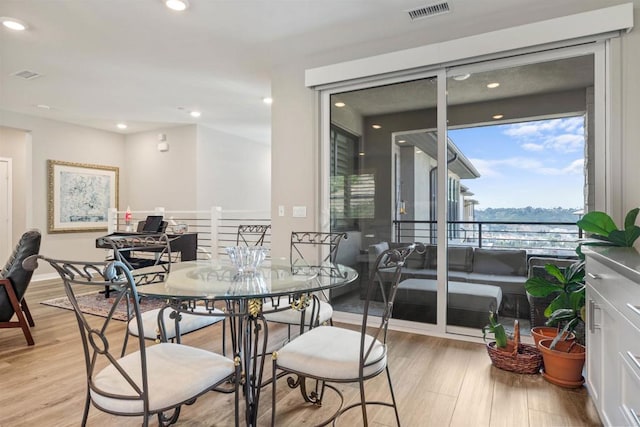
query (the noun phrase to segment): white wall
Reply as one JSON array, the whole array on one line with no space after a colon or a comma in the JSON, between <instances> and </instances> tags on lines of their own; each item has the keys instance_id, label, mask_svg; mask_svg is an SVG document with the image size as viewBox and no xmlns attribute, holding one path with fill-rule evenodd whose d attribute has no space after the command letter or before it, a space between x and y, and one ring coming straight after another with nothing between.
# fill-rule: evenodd
<instances>
[{"instance_id":1,"label":"white wall","mask_svg":"<svg viewBox=\"0 0 640 427\"><path fill-rule=\"evenodd\" d=\"M272 220L272 257L288 257L291 231L317 230L318 210L318 169L319 160L318 129L316 125L318 114L318 101L317 94L304 86L304 63L292 62L274 72L272 78L272 95L276 101L272 106L272 188L271 214ZM291 206L306 206L307 218L292 217ZM278 216L278 206L285 206L285 217Z\"/></svg>"},{"instance_id":2,"label":"white wall","mask_svg":"<svg viewBox=\"0 0 640 427\"><path fill-rule=\"evenodd\" d=\"M317 227L320 212L317 206L319 195L319 160L318 98L314 91L304 86L304 73L305 69L416 46L421 41L424 45L433 42L420 33L411 38L400 38L379 43L372 43L355 46L345 46L338 51L291 61L273 71L271 95L277 100L272 107L272 168L273 172L272 189L272 215L273 219L272 250L274 256L285 256L287 249L289 232L295 227ZM611 170L620 171L623 187L613 189L622 195L620 205L626 211L631 207L640 205L640 169L637 164L640 157L640 84L637 77L640 71L640 29L621 36L619 54L612 54L612 72L621 74L620 86L613 94L612 104L619 104L622 111L621 132L622 154L612 159ZM475 22L458 34L456 29L451 29L448 39L491 31L509 25L509 23L494 21ZM307 205L307 219L291 218L289 210L286 217L277 217L277 205L290 206L293 202ZM635 4L634 16L637 23L640 19L639 6ZM531 21L552 18L552 16L528 17ZM573 12L557 10L559 17ZM613 216L620 219L621 213L613 211ZM469 31L472 25L475 31ZM511 25L527 23L519 22Z\"/></svg>"},{"instance_id":3,"label":"white wall","mask_svg":"<svg viewBox=\"0 0 640 427\"><path fill-rule=\"evenodd\" d=\"M197 125L183 125L127 135L125 139L125 166L127 170L129 179L124 184L127 189L128 197L120 209L126 209L127 205L133 210L151 210L156 207L163 207L167 210L195 210L197 205L197 182L196 157ZM169 152L158 152L157 147L159 134L166 134L166 141L169 145Z\"/></svg>"},{"instance_id":4,"label":"white wall","mask_svg":"<svg viewBox=\"0 0 640 427\"><path fill-rule=\"evenodd\" d=\"M621 106L621 122L622 127L621 138L622 146L620 164L622 176L621 201L622 212L613 212L618 221L622 221L623 215L629 210L640 205L640 81L638 77L640 72L640 27L635 30L623 36L620 41L619 57L614 58L616 62L615 70L619 72L621 77L620 98L612 101ZM634 19L636 23L640 23L640 6L635 5L634 10ZM611 166L614 170L618 167L617 163Z\"/></svg>"},{"instance_id":5,"label":"white wall","mask_svg":"<svg viewBox=\"0 0 640 427\"><path fill-rule=\"evenodd\" d=\"M203 126L198 126L196 166L198 179L197 188L197 210L207 210L214 206L220 206L224 209L269 212L271 200L271 147L267 145L222 132Z\"/></svg>"},{"instance_id":6,"label":"white wall","mask_svg":"<svg viewBox=\"0 0 640 427\"><path fill-rule=\"evenodd\" d=\"M95 248L95 239L105 233L73 233L51 234L47 233L47 160L60 160L72 162L115 166L120 168L120 180L125 183L127 179L124 167L124 139L123 135L6 111L0 110L0 125L23 130L31 134L32 152L30 158L31 165L27 165L27 185L31 188L27 193L27 207L25 228L38 228L43 234L41 253L53 257L72 259L99 260L104 258L104 251ZM52 269L41 263L37 275L51 273ZM126 189L121 184L120 193L120 201L127 199Z\"/></svg>"},{"instance_id":7,"label":"white wall","mask_svg":"<svg viewBox=\"0 0 640 427\"><path fill-rule=\"evenodd\" d=\"M82 163L115 166L120 168L119 208L124 210L128 204L134 210L150 210L158 206L171 210L207 210L215 204L224 208L269 211L271 198L270 187L271 160L269 146L194 125L173 126L147 132L125 135L0 110L0 156L13 158L14 182L14 204L24 208L13 210L18 217L14 222L14 241L27 228L39 228L43 234L41 254L64 259L104 260L104 250L95 248L95 239L104 232L47 234L47 159ZM165 134L170 148L168 152L158 152L158 134ZM36 276L46 277L54 271L42 263ZM26 147L18 148L17 144L23 140L27 141Z\"/></svg>"}]
</instances>

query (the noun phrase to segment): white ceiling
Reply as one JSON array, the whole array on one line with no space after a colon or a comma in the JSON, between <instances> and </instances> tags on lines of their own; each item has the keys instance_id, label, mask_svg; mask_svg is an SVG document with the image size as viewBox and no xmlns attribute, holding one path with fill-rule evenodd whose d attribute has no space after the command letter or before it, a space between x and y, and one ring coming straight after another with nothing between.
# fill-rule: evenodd
<instances>
[{"instance_id":1,"label":"white ceiling","mask_svg":"<svg viewBox=\"0 0 640 427\"><path fill-rule=\"evenodd\" d=\"M352 59L354 48L364 56L417 46L553 17L624 3L620 0L448 0L452 11L448 14L411 22L405 10L434 2L426 0L190 0L191 7L182 14L168 10L160 0L0 0L0 15L18 18L30 24L29 31L18 33L0 27L0 109L49 118L121 133L145 131L176 124L197 123L263 143L270 143L270 108L262 103L262 98L270 95L270 77L272 70L294 59L315 65ZM43 76L30 80L19 79L12 74L23 70L35 71ZM200 119L189 118L188 110L202 110ZM124 132L116 129L115 124L122 121L130 125ZM51 106L50 111L38 108L38 103Z\"/></svg>"}]
</instances>

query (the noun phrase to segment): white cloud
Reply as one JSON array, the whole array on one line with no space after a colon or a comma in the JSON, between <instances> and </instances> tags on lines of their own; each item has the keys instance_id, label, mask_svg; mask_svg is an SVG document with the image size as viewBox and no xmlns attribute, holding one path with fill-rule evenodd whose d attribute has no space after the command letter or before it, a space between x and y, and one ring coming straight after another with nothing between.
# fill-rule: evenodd
<instances>
[{"instance_id":1,"label":"white cloud","mask_svg":"<svg viewBox=\"0 0 640 427\"><path fill-rule=\"evenodd\" d=\"M562 168L545 167L543 163L536 159L516 157L501 159L469 159L480 173L481 177L499 177L505 175L503 172L505 168L510 168L524 170L543 175L552 175L554 176L584 174L584 159L580 158L573 161L567 166Z\"/></svg>"},{"instance_id":2,"label":"white cloud","mask_svg":"<svg viewBox=\"0 0 640 427\"><path fill-rule=\"evenodd\" d=\"M514 124L508 126L504 133L509 136L518 137L530 137L542 135L543 133L555 130L562 126L561 119L557 119L555 120L547 120Z\"/></svg>"},{"instance_id":3,"label":"white cloud","mask_svg":"<svg viewBox=\"0 0 640 427\"><path fill-rule=\"evenodd\" d=\"M527 143L525 143L521 146L524 150L529 151L535 151L533 152L543 151L545 148L543 144Z\"/></svg>"},{"instance_id":4,"label":"white cloud","mask_svg":"<svg viewBox=\"0 0 640 427\"><path fill-rule=\"evenodd\" d=\"M557 152L567 153L579 151L584 149L584 135L568 134L562 134L560 135L553 136L546 140L544 144L545 146L553 148Z\"/></svg>"},{"instance_id":5,"label":"white cloud","mask_svg":"<svg viewBox=\"0 0 640 427\"><path fill-rule=\"evenodd\" d=\"M581 158L573 161L567 166L563 168L541 168L538 172L544 175L557 175L555 176L564 175L579 175L584 174L584 159Z\"/></svg>"},{"instance_id":6,"label":"white cloud","mask_svg":"<svg viewBox=\"0 0 640 427\"><path fill-rule=\"evenodd\" d=\"M493 177L502 176L502 170L505 168L511 168L527 170L537 170L542 167L542 163L535 159L519 157L511 157L513 158L497 159L469 159L483 177Z\"/></svg>"},{"instance_id":7,"label":"white cloud","mask_svg":"<svg viewBox=\"0 0 640 427\"><path fill-rule=\"evenodd\" d=\"M584 133L583 127L584 127L584 117L571 117L573 118L561 119L561 125L564 130L571 133Z\"/></svg>"},{"instance_id":8,"label":"white cloud","mask_svg":"<svg viewBox=\"0 0 640 427\"><path fill-rule=\"evenodd\" d=\"M494 161L490 160L480 159L469 159L478 171L482 177L498 177L503 175L495 168Z\"/></svg>"},{"instance_id":9,"label":"white cloud","mask_svg":"<svg viewBox=\"0 0 640 427\"><path fill-rule=\"evenodd\" d=\"M520 144L523 150L541 152L539 151L549 150L560 153L568 153L582 150L584 145L584 117L572 117L570 118L554 119L508 125L504 131L504 134L513 138Z\"/></svg>"}]
</instances>

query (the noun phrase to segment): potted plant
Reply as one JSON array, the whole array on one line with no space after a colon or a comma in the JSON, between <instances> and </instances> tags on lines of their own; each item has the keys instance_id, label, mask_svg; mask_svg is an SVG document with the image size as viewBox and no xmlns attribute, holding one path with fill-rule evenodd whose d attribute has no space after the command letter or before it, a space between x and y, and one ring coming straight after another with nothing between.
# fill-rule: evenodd
<instances>
[{"instance_id":1,"label":"potted plant","mask_svg":"<svg viewBox=\"0 0 640 427\"><path fill-rule=\"evenodd\" d=\"M513 339L509 340L503 326L497 322L497 316L492 310L489 314L489 324L482 329L485 340L487 332L493 333L495 340L487 343L487 351L494 366L500 369L525 374L538 374L542 362L542 358L540 353L535 347L520 343L520 337L519 324L517 320L515 321Z\"/></svg>"},{"instance_id":2,"label":"potted plant","mask_svg":"<svg viewBox=\"0 0 640 427\"><path fill-rule=\"evenodd\" d=\"M532 333L541 333L552 338L556 336L552 331L557 329L558 322L564 325L569 335L584 318L585 294L584 278L585 274L585 262L580 260L563 269L553 264L546 264L544 268L551 279L536 276L528 278L525 284L526 292L533 296L546 298L555 295L543 313L547 319L547 329L542 328L538 330L532 329ZM584 338L578 340L584 343Z\"/></svg>"},{"instance_id":3,"label":"potted plant","mask_svg":"<svg viewBox=\"0 0 640 427\"><path fill-rule=\"evenodd\" d=\"M546 379L555 384L566 387L578 387L583 384L582 371L585 360L585 347L577 342L570 342L566 338L579 327L584 331L585 309L585 268L584 255L581 250L582 246L608 246L631 247L640 236L640 227L634 225L640 209L636 208L628 212L625 218L624 229L618 229L611 217L606 213L598 211L587 213L576 225L589 234L592 240L581 243L576 250L580 260L563 269L551 264L545 265L545 270L552 276L553 280L540 277L529 278L525 285L527 292L535 296L544 297L555 294L557 295L545 310L545 314L548 318L547 326L564 325L554 339L543 339L537 343L544 360L545 371L544 375Z\"/></svg>"},{"instance_id":4,"label":"potted plant","mask_svg":"<svg viewBox=\"0 0 640 427\"><path fill-rule=\"evenodd\" d=\"M497 317L494 311L489 311L489 324L482 328L483 336L486 342L486 334L491 332L494 336L495 342L495 347L505 350L507 346L508 339L503 325L497 322Z\"/></svg>"}]
</instances>

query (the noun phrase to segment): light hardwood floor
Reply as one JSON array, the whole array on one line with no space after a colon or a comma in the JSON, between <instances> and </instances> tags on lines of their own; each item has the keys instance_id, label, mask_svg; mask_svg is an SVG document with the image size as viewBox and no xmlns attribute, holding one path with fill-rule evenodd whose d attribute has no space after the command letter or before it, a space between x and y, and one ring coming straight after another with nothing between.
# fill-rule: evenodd
<instances>
[{"instance_id":1,"label":"light hardwood floor","mask_svg":"<svg viewBox=\"0 0 640 427\"><path fill-rule=\"evenodd\" d=\"M583 426L600 425L596 411L584 388L572 391L559 388L544 381L541 376L516 375L493 368L483 345L391 331L389 361L402 423L406 427L439 426ZM36 344L28 347L20 330L0 329L0 427L34 426L77 426L80 422L85 393L84 363L75 319L72 312L38 304L43 300L64 295L61 284L36 282L31 284L26 296L36 324L32 331ZM315 408L304 404L297 390L289 390L283 377L277 384L277 426L312 425L324 419L338 403L334 395L328 394L323 407ZM194 404L183 409L178 426L229 426L233 424L231 396L209 392ZM185 343L213 350L220 350L220 327L212 327L184 337ZM140 426L140 418L115 417L91 408L89 426ZM369 411L373 426L395 426L392 410L373 406ZM385 376L381 375L367 384L368 396L373 399L386 399L388 395ZM270 425L271 386L262 389L259 425ZM353 410L342 418L337 425L354 426L362 424L359 410ZM339 385L347 402L356 401L360 396L356 385ZM284 338L284 329L269 330L275 344Z\"/></svg>"}]
</instances>

